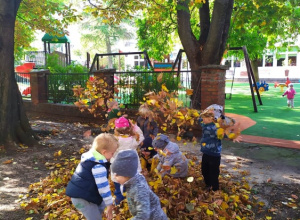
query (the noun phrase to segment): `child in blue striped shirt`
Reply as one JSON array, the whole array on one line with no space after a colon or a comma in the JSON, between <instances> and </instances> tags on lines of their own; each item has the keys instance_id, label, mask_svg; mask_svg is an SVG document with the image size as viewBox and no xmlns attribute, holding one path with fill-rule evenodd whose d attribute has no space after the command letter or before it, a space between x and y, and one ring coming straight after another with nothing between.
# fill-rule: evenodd
<instances>
[{"instance_id":1,"label":"child in blue striped shirt","mask_svg":"<svg viewBox=\"0 0 300 220\"><path fill-rule=\"evenodd\" d=\"M76 209L77 209L85 216L87 220L101 220L103 211L107 206L106 215L108 220L112 219L113 202L108 180L109 168L110 164L109 161L118 147L118 141L112 134L106 133L102 133L95 138L93 142L92 148L81 156L81 161L78 165L66 189L66 193L71 199Z\"/></svg>"}]
</instances>

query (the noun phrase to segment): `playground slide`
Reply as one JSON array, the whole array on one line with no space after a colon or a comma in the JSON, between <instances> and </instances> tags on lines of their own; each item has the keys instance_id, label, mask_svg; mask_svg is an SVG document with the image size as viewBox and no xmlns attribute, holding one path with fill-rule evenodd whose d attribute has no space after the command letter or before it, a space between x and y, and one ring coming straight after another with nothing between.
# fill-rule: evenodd
<instances>
[{"instance_id":1,"label":"playground slide","mask_svg":"<svg viewBox=\"0 0 300 220\"><path fill-rule=\"evenodd\" d=\"M32 70L35 66L35 63L23 63L25 64L16 67L15 70L15 71L18 75L19 76L23 78L28 79L30 78L30 74L27 74L32 71ZM27 87L24 91L23 89L22 95L28 96L27 95L31 94L31 87Z\"/></svg>"}]
</instances>

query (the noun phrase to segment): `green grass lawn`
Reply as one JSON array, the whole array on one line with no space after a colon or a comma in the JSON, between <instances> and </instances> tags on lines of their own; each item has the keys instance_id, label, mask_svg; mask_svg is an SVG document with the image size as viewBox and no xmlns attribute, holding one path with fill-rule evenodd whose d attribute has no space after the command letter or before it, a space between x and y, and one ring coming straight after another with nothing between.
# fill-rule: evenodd
<instances>
[{"instance_id":1,"label":"green grass lawn","mask_svg":"<svg viewBox=\"0 0 300 220\"><path fill-rule=\"evenodd\" d=\"M294 102L295 108L293 109L287 107L287 97L282 97L283 91L282 93L279 87L275 88L273 83L269 83L269 91L263 92L261 95L263 105L260 105L256 94L255 92L258 113L253 111L254 110L249 83L234 83L232 91L232 98L225 101L225 112L238 114L246 116L257 122L255 125L243 131L242 134L268 137L300 141L300 84L294 84L294 88L296 91ZM231 85L229 82L226 86L227 90ZM288 88L284 87L284 91Z\"/></svg>"}]
</instances>

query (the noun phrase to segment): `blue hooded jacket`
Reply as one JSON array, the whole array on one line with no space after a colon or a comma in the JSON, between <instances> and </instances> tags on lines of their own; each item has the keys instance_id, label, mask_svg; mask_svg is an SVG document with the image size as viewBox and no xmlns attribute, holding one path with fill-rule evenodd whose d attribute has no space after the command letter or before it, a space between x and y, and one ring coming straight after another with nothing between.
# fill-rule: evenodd
<instances>
[{"instance_id":1,"label":"blue hooded jacket","mask_svg":"<svg viewBox=\"0 0 300 220\"><path fill-rule=\"evenodd\" d=\"M208 155L217 157L221 156L222 146L221 140L217 138L217 128L215 124L215 123L204 124L200 118L199 123L201 124L202 130L202 137L200 142L201 148L201 152Z\"/></svg>"}]
</instances>

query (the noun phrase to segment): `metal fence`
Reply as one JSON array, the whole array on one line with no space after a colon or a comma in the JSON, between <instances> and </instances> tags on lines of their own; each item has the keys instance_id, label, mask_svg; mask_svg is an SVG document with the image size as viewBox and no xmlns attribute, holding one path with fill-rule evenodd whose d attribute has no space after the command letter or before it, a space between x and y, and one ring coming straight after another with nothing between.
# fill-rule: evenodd
<instances>
[{"instance_id":1,"label":"metal fence","mask_svg":"<svg viewBox=\"0 0 300 220\"><path fill-rule=\"evenodd\" d=\"M87 73L51 73L47 75L48 89L48 100L51 102L56 103L69 104L73 104L76 100L76 99L73 95L73 90L72 90L75 85L82 85L80 86L84 88L86 87L86 83L89 78L89 74Z\"/></svg>"},{"instance_id":2,"label":"metal fence","mask_svg":"<svg viewBox=\"0 0 300 220\"><path fill-rule=\"evenodd\" d=\"M139 106L141 102L144 102L143 98L145 94L151 91L158 93L157 92L161 91L162 85L163 83L170 92L174 91L178 91L178 98L183 102L185 106L190 106L190 98L186 94L186 89L191 87L190 83L191 75L191 71L183 71L179 72L175 71L164 71L162 78L158 83L158 77L160 77L161 72L151 72L119 72L114 74L115 84L115 88L117 88L118 92L116 95L120 99L120 103L122 103L128 108L135 108Z\"/></svg>"},{"instance_id":3,"label":"metal fence","mask_svg":"<svg viewBox=\"0 0 300 220\"><path fill-rule=\"evenodd\" d=\"M119 102L125 105L126 108L137 108L143 100L144 94L145 94L151 91L157 92L161 91L162 85L163 83L170 92L177 91L179 100L183 101L185 106L190 106L190 97L186 95L186 89L191 88L191 71L164 71L160 84L157 79L162 72L147 72L120 72L114 73L114 86L116 91L115 96L119 98ZM75 85L81 85L82 88L86 88L86 83L89 77L93 77L93 74L87 73L59 73L57 74L51 73L47 75L48 91L48 101L53 103L72 104L76 101L76 97L73 96L73 92L72 90ZM30 84L30 77L22 77L23 74L16 73L16 77L19 88L23 96L28 96L29 98L31 93ZM29 76L31 74L25 74ZM23 92L27 90L27 92Z\"/></svg>"}]
</instances>

